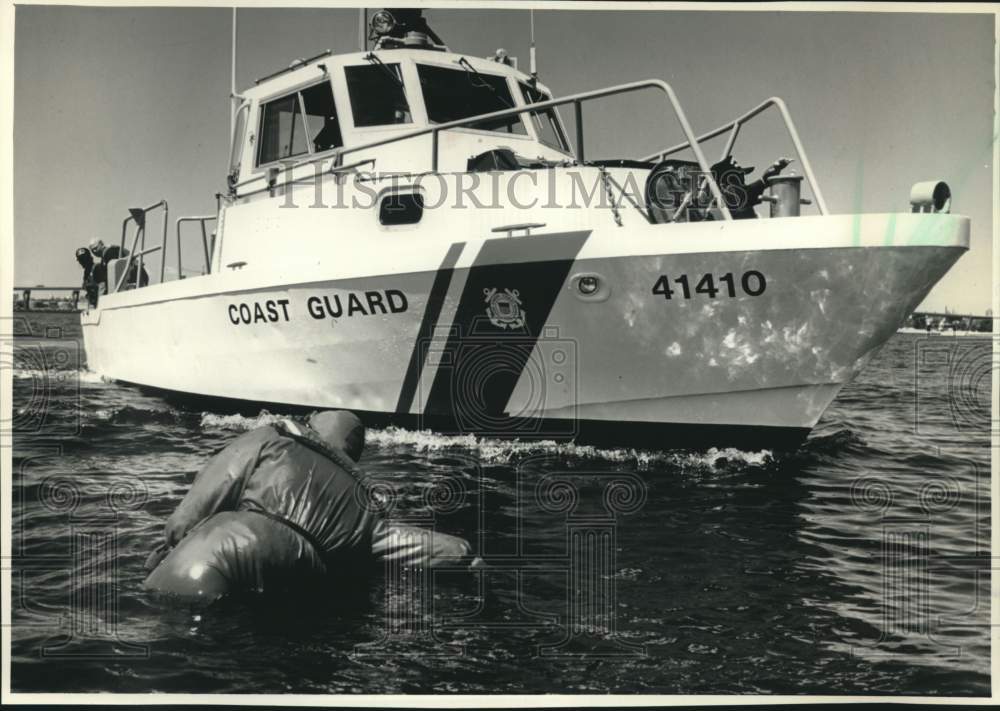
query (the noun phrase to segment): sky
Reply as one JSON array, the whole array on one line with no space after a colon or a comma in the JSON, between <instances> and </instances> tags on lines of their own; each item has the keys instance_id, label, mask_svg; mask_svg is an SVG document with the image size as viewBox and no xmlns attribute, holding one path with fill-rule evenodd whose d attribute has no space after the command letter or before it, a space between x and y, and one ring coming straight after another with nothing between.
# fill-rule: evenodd
<instances>
[{"instance_id":1,"label":"sky","mask_svg":"<svg viewBox=\"0 0 1000 711\"><path fill-rule=\"evenodd\" d=\"M673 86L697 134L716 127L770 96L782 96L790 110L832 213L908 211L909 187L917 181L942 178L953 191L952 211L972 217L972 246L920 307L980 314L992 306L992 148L998 134L994 106L994 19L992 15L894 13L575 10L536 10L535 27L540 79L558 96L645 78L662 78ZM15 15L14 196L15 284L71 285L81 281L73 251L96 236L117 243L126 208L168 199L171 218L215 212L215 193L223 190L228 156L231 11L227 8L114 8L19 5ZM358 11L351 9L246 8L239 10L237 84L241 89L299 57L357 50ZM679 129L664 120L662 97L652 92L598 101L584 106L588 157L637 157L678 141ZM428 9L424 15L452 50L485 57L503 46L527 68L529 19L527 10ZM769 112L742 131L735 155L742 164L763 168L780 155L794 155L777 115Z\"/></svg>"}]
</instances>

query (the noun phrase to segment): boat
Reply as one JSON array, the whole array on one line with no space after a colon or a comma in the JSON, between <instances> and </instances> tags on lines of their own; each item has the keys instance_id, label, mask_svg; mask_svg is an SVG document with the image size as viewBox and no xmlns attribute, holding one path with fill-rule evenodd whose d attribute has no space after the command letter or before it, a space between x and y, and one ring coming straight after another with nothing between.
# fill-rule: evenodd
<instances>
[{"instance_id":1,"label":"boat","mask_svg":"<svg viewBox=\"0 0 1000 711\"><path fill-rule=\"evenodd\" d=\"M926 312L913 312L898 330L898 334L917 335L925 337L944 336L962 338L988 338L992 336L994 328L994 319L989 311L984 315L957 314L946 311L944 313Z\"/></svg>"},{"instance_id":2,"label":"boat","mask_svg":"<svg viewBox=\"0 0 1000 711\"><path fill-rule=\"evenodd\" d=\"M486 59L451 51L416 11L379 11L370 19L370 48L345 54L321 53L262 78L238 96L227 186L217 197L216 214L170 218L166 200L130 210L121 225L120 258L109 263L106 294L80 314L88 367L102 376L205 407L300 412L324 408L350 408L370 424L465 434L652 448L794 449L802 442L841 389L851 381L969 246L970 218L950 213L951 192L943 181L918 181L911 194L912 213L834 214L828 209L787 105L774 96L708 132L695 133L669 83L646 79L560 97L501 50ZM679 130L682 141L644 156L597 160L586 157L586 117L593 101L644 91L664 99L663 125ZM789 160L779 161L762 182L747 184L736 158L741 127L763 115L778 118L803 174L781 174ZM711 162L704 153L713 139L724 140L722 158ZM149 284L135 276L150 267ZM570 133L562 113L574 116Z\"/></svg>"}]
</instances>

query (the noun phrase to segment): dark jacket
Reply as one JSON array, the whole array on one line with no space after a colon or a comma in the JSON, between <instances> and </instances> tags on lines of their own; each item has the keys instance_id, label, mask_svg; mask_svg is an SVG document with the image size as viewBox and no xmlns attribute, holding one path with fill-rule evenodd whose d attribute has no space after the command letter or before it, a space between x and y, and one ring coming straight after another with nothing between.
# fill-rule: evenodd
<instances>
[{"instance_id":1,"label":"dark jacket","mask_svg":"<svg viewBox=\"0 0 1000 711\"><path fill-rule=\"evenodd\" d=\"M371 556L373 531L380 518L371 504L370 491L346 454L325 444L306 427L298 435L280 422L250 431L240 436L212 458L198 474L189 492L168 520L165 533L167 546L176 545L193 527L218 511L256 511L291 527L314 545L324 560Z\"/></svg>"}]
</instances>

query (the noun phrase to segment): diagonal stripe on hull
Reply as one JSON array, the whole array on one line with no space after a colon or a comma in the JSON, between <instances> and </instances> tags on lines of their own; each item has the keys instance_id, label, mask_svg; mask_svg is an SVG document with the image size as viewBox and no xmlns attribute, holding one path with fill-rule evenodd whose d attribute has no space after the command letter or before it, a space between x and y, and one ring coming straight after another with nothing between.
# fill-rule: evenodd
<instances>
[{"instance_id":1,"label":"diagonal stripe on hull","mask_svg":"<svg viewBox=\"0 0 1000 711\"><path fill-rule=\"evenodd\" d=\"M421 373L426 362L427 350L425 345L432 337L451 283L454 267L466 243L458 242L450 246L434 279L408 365L396 407L396 413L404 414L410 411Z\"/></svg>"},{"instance_id":2,"label":"diagonal stripe on hull","mask_svg":"<svg viewBox=\"0 0 1000 711\"><path fill-rule=\"evenodd\" d=\"M423 414L444 422L455 432L507 429L507 405L538 339L543 335L549 315L571 269L590 232L567 233L519 238L495 239L485 242L470 269L444 346L435 356L439 366L428 394Z\"/></svg>"}]
</instances>

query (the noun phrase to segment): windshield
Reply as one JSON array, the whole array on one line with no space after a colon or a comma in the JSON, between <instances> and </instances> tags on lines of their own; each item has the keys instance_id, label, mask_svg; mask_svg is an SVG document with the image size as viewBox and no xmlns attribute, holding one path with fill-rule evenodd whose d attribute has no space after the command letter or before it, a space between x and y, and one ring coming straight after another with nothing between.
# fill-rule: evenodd
<instances>
[{"instance_id":1,"label":"windshield","mask_svg":"<svg viewBox=\"0 0 1000 711\"><path fill-rule=\"evenodd\" d=\"M554 107L530 112L539 140L544 144L565 152L569 150L568 143L561 128ZM518 82L525 102L531 104L549 100L551 97L534 87L522 82Z\"/></svg>"},{"instance_id":2,"label":"windshield","mask_svg":"<svg viewBox=\"0 0 1000 711\"><path fill-rule=\"evenodd\" d=\"M420 64L417 68L429 120L433 123L443 123L515 107L515 103L505 78L495 75ZM528 135L519 114L471 124L467 128Z\"/></svg>"},{"instance_id":3,"label":"windshield","mask_svg":"<svg viewBox=\"0 0 1000 711\"><path fill-rule=\"evenodd\" d=\"M403 87L399 64L384 64L380 63L370 65L345 67L345 71L355 127L362 127L410 123L412 118Z\"/></svg>"}]
</instances>

